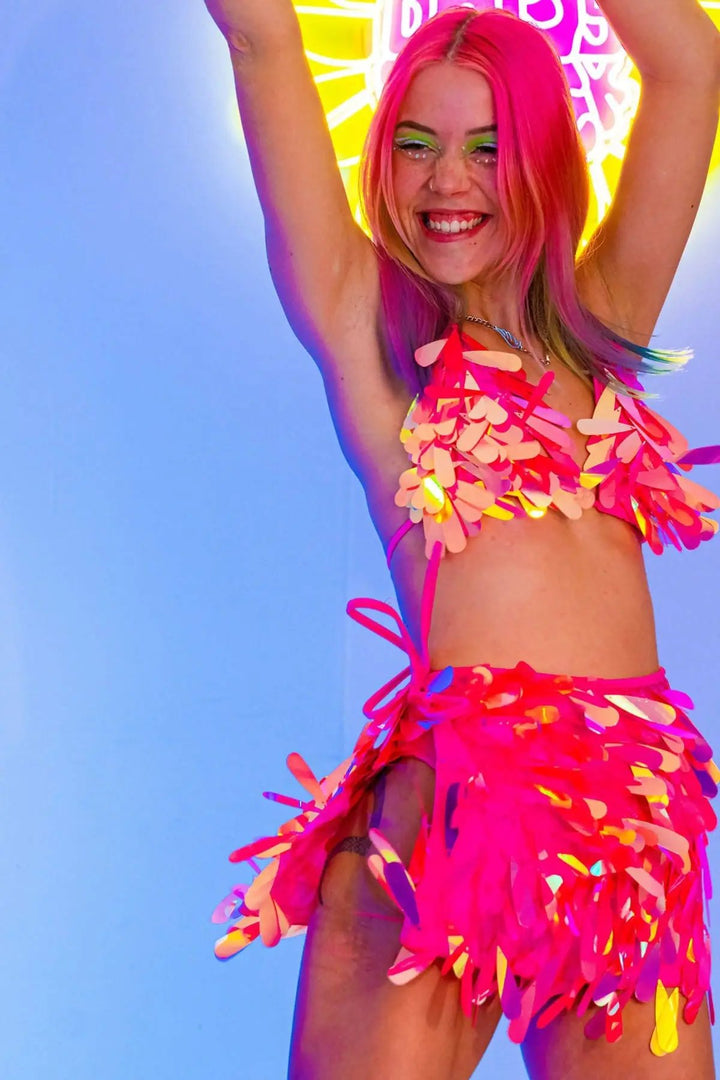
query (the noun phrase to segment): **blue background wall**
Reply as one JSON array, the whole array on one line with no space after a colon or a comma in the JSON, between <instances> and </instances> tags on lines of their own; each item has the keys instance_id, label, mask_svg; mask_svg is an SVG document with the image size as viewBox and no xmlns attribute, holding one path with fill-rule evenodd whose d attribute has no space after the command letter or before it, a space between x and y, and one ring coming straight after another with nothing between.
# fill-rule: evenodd
<instances>
[{"instance_id":1,"label":"blue background wall","mask_svg":"<svg viewBox=\"0 0 720 1080\"><path fill-rule=\"evenodd\" d=\"M284 756L296 748L323 774L348 750L366 694L395 669L395 657L344 617L345 601L357 593L391 597L380 548L365 517L362 495L337 450L318 374L285 325L266 270L260 217L238 128L225 49L199 1L37 0L30 6L5 0L0 6L0 252L0 825L3 982L0 1028L0 1074L7 1080L199 1080L216 1075L278 1080L284 1072L301 940L270 953L258 946L225 966L213 960L209 912L238 877L225 854L283 814L257 797L261 789L287 790ZM710 189L657 336L663 347L692 343L698 356L687 372L660 385L666 414L699 445L718 440L717 253L720 242L720 197ZM690 557L649 558L664 662L676 684L693 692L704 731L718 744L718 547L710 544ZM499 1034L481 1074L522 1077L520 1054ZM718 468L705 471L706 483L720 487ZM674 133L669 152L682 152Z\"/></svg>"}]
</instances>

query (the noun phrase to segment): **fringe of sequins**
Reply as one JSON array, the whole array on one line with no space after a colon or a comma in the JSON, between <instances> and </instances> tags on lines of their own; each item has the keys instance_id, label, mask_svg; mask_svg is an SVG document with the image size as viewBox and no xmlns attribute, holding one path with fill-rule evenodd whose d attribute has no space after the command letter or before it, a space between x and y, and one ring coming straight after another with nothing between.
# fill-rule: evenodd
<instances>
[{"instance_id":1,"label":"fringe of sequins","mask_svg":"<svg viewBox=\"0 0 720 1080\"><path fill-rule=\"evenodd\" d=\"M577 430L587 437L586 457L582 468L573 460L569 418L544 403L555 374L546 372L537 386L528 381L516 354L465 348L456 327L448 337L425 345L415 353L419 365L433 368L432 379L410 408L400 437L413 463L400 477L395 503L409 510L411 520L424 526L428 555L437 541L454 554L464 549L469 538L479 533L484 518L543 517L551 508L574 520L593 505L636 526L655 554L668 546L694 548L717 533L719 523L706 515L720 506L719 497L686 477L693 465L720 462L720 446L690 449L682 434L640 400L595 383L597 399L592 417L578 421Z\"/></svg>"},{"instance_id":2,"label":"fringe of sequins","mask_svg":"<svg viewBox=\"0 0 720 1080\"><path fill-rule=\"evenodd\" d=\"M686 714L693 703L664 680L593 680L539 674L523 663L512 669L454 668L436 674L408 668L371 698L364 711L369 718L350 760L320 781L296 753L287 762L308 797L266 796L298 811L277 833L233 852L232 862L248 862L257 873L251 885L236 887L217 909L214 920L233 924L216 946L216 955L226 960L259 936L267 946L306 928L317 902L317 889L325 861L346 816L384 768L413 751L413 741L431 730L437 753L435 806L432 819L421 828L411 861L405 867L386 838L373 829L370 868L404 915L400 952L388 975L398 985L411 980L439 958L460 980L463 1006L469 1017L494 994L499 996L512 1040L521 1042L533 1017L541 1027L571 1007L581 1015L594 1005L585 1034L614 1041L622 1034L622 1009L631 997L656 1003L651 1049L658 1056L675 1050L681 992L686 999L683 1018L692 1023L710 986L710 942L702 911L711 889L706 854L707 834L717 823L710 802L720 778L709 747Z\"/></svg>"}]
</instances>

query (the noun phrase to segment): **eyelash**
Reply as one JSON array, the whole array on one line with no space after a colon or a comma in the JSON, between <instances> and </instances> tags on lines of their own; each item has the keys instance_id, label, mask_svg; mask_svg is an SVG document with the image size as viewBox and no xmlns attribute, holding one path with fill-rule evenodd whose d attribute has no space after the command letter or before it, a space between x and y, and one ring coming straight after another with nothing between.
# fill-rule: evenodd
<instances>
[{"instance_id":1,"label":"eyelash","mask_svg":"<svg viewBox=\"0 0 720 1080\"><path fill-rule=\"evenodd\" d=\"M478 151L487 156L497 159L498 153L498 145L489 143L474 148L472 152L473 154Z\"/></svg>"},{"instance_id":2,"label":"eyelash","mask_svg":"<svg viewBox=\"0 0 720 1080\"><path fill-rule=\"evenodd\" d=\"M413 160L422 161L426 159L424 155L436 152L436 148L424 143L410 139L399 139L394 141L394 149L402 151ZM496 144L489 143L474 147L470 154L471 158L480 153L480 160L484 164L497 162L498 148Z\"/></svg>"},{"instance_id":3,"label":"eyelash","mask_svg":"<svg viewBox=\"0 0 720 1080\"><path fill-rule=\"evenodd\" d=\"M434 148L422 142L410 139L396 139L393 145L393 149L402 151L411 157L417 160L421 160L421 155L434 152Z\"/></svg>"}]
</instances>

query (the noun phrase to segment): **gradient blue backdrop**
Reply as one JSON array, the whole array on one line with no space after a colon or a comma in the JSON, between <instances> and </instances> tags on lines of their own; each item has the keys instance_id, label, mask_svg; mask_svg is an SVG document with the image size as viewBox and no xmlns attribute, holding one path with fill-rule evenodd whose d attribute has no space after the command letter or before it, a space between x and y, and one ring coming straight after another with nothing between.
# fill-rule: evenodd
<instances>
[{"instance_id":1,"label":"gradient blue backdrop","mask_svg":"<svg viewBox=\"0 0 720 1080\"><path fill-rule=\"evenodd\" d=\"M3 872L0 1074L5 1080L203 1080L213 1076L274 1080L283 1078L301 940L270 953L257 946L225 966L213 959L210 911L238 877L225 854L283 816L257 796L261 789L287 790L284 754L296 748L323 774L349 749L363 698L397 667L395 655L345 618L344 602L359 593L391 598L381 551L365 515L362 495L336 447L319 376L285 324L266 269L261 220L234 112L230 70L223 44L198 0L36 0L0 2L0 274L0 831ZM699 445L718 440L717 253L720 242L720 197L710 189L657 336L660 346L693 345L698 356L685 373L660 384L665 412ZM676 684L693 692L700 725L718 743L718 545L690 555L649 558L664 662ZM520 1079L522 1060L500 1031L480 1074ZM682 154L682 132L668 136L668 155ZM707 483L720 487L720 469L706 470Z\"/></svg>"}]
</instances>

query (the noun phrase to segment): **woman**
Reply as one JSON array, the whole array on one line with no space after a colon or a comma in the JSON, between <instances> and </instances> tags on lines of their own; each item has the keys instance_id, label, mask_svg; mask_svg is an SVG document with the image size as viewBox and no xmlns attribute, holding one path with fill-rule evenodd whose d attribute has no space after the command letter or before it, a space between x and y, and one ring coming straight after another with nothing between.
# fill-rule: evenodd
<instances>
[{"instance_id":1,"label":"woman","mask_svg":"<svg viewBox=\"0 0 720 1080\"><path fill-rule=\"evenodd\" d=\"M687 716L688 698L669 687L659 663L640 544L695 546L718 528L706 515L719 501L684 475L691 463L718 459L717 447L695 452L645 404L635 375L681 361L647 347L691 228L705 179L717 122L718 36L695 0L603 0L601 7L643 74L643 94L613 208L579 262L575 258L588 208L587 170L560 61L542 34L507 13L453 8L421 27L394 66L369 132L364 168L364 202L373 242L351 216L290 0L207 0L229 45L243 124L266 222L269 265L290 324L320 367L343 450L365 490L371 515L388 553L403 620L378 601L352 601L349 613L408 653L410 668L371 698L354 756L320 784L296 754L288 763L309 794L280 835L250 844L231 859L271 859L247 891L240 886L217 911L234 924L216 951L227 958L259 934L268 945L297 928L308 928L292 1041L291 1078L458 1078L471 1076L504 1010L532 1078L665 1077L714 1076L709 1029L709 940L703 917L706 833L716 824L708 799L718 775L705 742Z\"/></svg>"}]
</instances>

